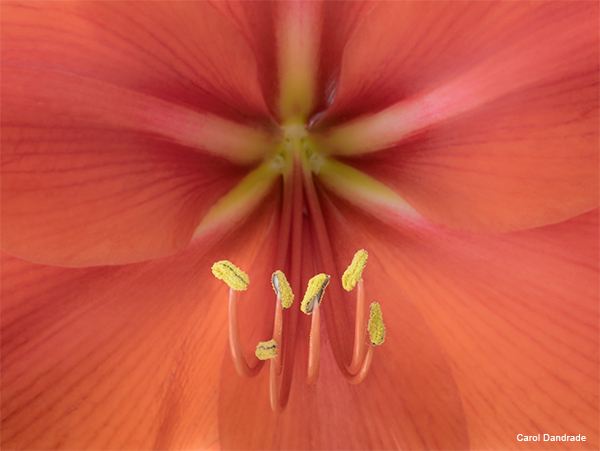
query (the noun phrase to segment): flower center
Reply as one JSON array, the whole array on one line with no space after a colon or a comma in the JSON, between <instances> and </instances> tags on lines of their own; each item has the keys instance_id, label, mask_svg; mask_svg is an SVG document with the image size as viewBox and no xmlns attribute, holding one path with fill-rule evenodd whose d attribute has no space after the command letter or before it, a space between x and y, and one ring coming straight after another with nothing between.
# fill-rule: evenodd
<instances>
[{"instance_id":1,"label":"flower center","mask_svg":"<svg viewBox=\"0 0 600 451\"><path fill-rule=\"evenodd\" d=\"M365 290L362 276L367 260L366 250L358 251L342 278L337 270L327 229L312 176L323 170L329 178L335 165L319 151L320 145L298 121L292 121L281 128L282 132L269 160L249 175L213 209L215 218L222 212L252 208L259 192L265 192L279 176L283 178L282 206L275 266L271 281L275 294L275 312L271 340L259 343L255 354L257 358L250 363L245 358L238 323L238 306L239 291L251 290L248 276L231 262L221 261L213 265L213 275L229 284L229 334L230 350L239 376L252 377L259 373L266 360L270 360L270 401L274 412L282 412L288 403L296 345L296 333L299 311L311 316L308 348L306 384L315 384L319 378L321 315L323 307L331 349L341 374L351 385L364 381L371 365L374 345L383 343L385 333L379 304L373 302L367 328L367 308ZM349 363L343 350L349 350L349 332L336 319L336 310L343 309L342 287L348 291L356 289L356 309L352 357ZM292 305L294 294L303 290L302 267L322 268L323 272L310 280L300 307ZM303 245L306 224L310 224L309 234L314 238L314 253ZM210 218L209 225L215 227L219 225L219 220ZM290 275L289 283L285 273ZM366 339L368 329L370 340Z\"/></svg>"},{"instance_id":2,"label":"flower center","mask_svg":"<svg viewBox=\"0 0 600 451\"><path fill-rule=\"evenodd\" d=\"M250 280L244 272L229 261L219 261L212 266L213 275L229 284L229 336L230 348L234 363L240 376L253 377L261 370L265 360L270 360L270 400L272 409L276 412L282 412L287 405L291 382L291 372L295 349L294 343L298 309L292 305L294 297L293 290L284 273L280 269L273 273L271 282L276 296L274 325L271 340L259 343L256 348L256 361L251 366L244 356L238 321L238 293L249 288ZM277 156L292 161L292 167L283 172L284 180L284 204L280 237L280 251L277 258L277 265L292 269L292 285L298 286L300 278L301 241L297 240L302 224L302 180L300 170L311 177L310 155L304 131L294 128L285 139L285 154ZM365 292L362 276L368 256L366 251L360 250L342 277L333 280L333 286L350 291L357 287L355 333L352 360L348 365L336 358L341 374L352 384L360 384L366 377L371 365L374 346L384 343L385 329L379 304L371 303L370 316L367 328ZM319 375L320 341L320 308L332 277L327 274L319 274L310 279L300 309L304 313L312 316L309 342L308 363L306 382L310 385L315 384ZM326 237L317 232L321 261L315 262L336 272L330 248L321 248ZM314 227L317 231L324 225L322 216L316 215ZM311 178L304 187L310 183L314 204L316 197ZM292 240L291 257L287 253L290 235ZM305 190L307 199L311 196L310 188ZM371 340L365 342L367 329ZM302 160L302 168L293 163ZM309 199L308 203L312 213L314 207Z\"/></svg>"}]
</instances>

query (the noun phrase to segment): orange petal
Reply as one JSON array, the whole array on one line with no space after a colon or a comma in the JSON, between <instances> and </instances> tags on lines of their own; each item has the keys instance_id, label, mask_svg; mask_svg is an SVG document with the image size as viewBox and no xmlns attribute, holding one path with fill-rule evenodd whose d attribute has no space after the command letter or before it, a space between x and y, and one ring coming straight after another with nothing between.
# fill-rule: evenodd
<instances>
[{"instance_id":1,"label":"orange petal","mask_svg":"<svg viewBox=\"0 0 600 451\"><path fill-rule=\"evenodd\" d=\"M326 209L332 237L344 259L350 258L355 249L363 247L369 251L369 265L373 255L382 263L385 272L397 286L396 292L405 294L422 314L448 359L461 395L473 449L531 449L531 443L517 441L517 434L586 435L586 442L545 442L544 449L597 449L599 443L598 420L599 376L598 365L599 333L598 210L555 225L509 234L473 234L454 232L440 227L416 228L397 222L383 223L337 201L338 211L328 200ZM396 301L391 289L387 299L378 299L384 310ZM367 294L373 282L367 274L365 279ZM381 283L381 278L375 277L375 283ZM349 224L344 217L352 218Z\"/></svg>"},{"instance_id":2,"label":"orange petal","mask_svg":"<svg viewBox=\"0 0 600 451\"><path fill-rule=\"evenodd\" d=\"M124 266L68 269L37 265L4 255L2 265L2 448L23 449L201 449L215 444L217 437L217 388L221 363L227 344L227 287L211 275L211 264L225 255L250 270L254 260L273 245L275 234L267 233L272 226L275 201L263 205L233 236L220 234L210 246L195 244L174 257Z\"/></svg>"},{"instance_id":3,"label":"orange petal","mask_svg":"<svg viewBox=\"0 0 600 451\"><path fill-rule=\"evenodd\" d=\"M501 2L384 2L371 12L346 48L338 97L318 128L324 133L330 153L347 155L387 148L379 153L347 161L393 188L427 218L455 229L479 231L512 231L558 222L598 206L598 35L596 3L574 4L566 2L513 3ZM325 127L356 116L380 111L333 129Z\"/></svg>"},{"instance_id":4,"label":"orange petal","mask_svg":"<svg viewBox=\"0 0 600 451\"><path fill-rule=\"evenodd\" d=\"M134 4L126 1L102 2L8 2L3 3L2 27L3 39L3 66L29 67L38 71L41 81L48 72L57 72L105 82L151 95L174 103L240 120L248 117L269 118L256 79L256 62L242 36L206 2L172 2L162 1Z\"/></svg>"},{"instance_id":5,"label":"orange petal","mask_svg":"<svg viewBox=\"0 0 600 451\"><path fill-rule=\"evenodd\" d=\"M311 114L315 115L327 108L335 97L343 49L357 27L373 6L375 2L367 1L339 2L257 2L235 1L222 2L216 1L211 4L235 25L250 45L258 62L259 76L265 99L274 116L279 117L280 81L281 75L280 46L286 45L282 36L287 31L286 18L298 19L300 12L306 13L304 19L313 23L306 38L316 43L316 70L311 72L311 84L315 90L307 94L312 97Z\"/></svg>"},{"instance_id":6,"label":"orange petal","mask_svg":"<svg viewBox=\"0 0 600 451\"><path fill-rule=\"evenodd\" d=\"M68 130L57 128L44 129L40 127L28 130L23 140L23 129L3 129L2 179L3 249L16 256L41 263L69 266L83 266L126 263L170 255L186 246L200 220L211 205L237 183L247 171L222 159L194 153L179 145L163 142L155 138L125 131L84 128Z\"/></svg>"},{"instance_id":7,"label":"orange petal","mask_svg":"<svg viewBox=\"0 0 600 451\"><path fill-rule=\"evenodd\" d=\"M170 255L186 246L207 209L245 175L248 170L194 150L207 151L245 162L254 161L269 149L263 132L234 121L253 113L242 105L251 97L261 98L257 86L252 90L254 63L237 31L209 7L198 4L178 4L168 8L166 3L135 5L126 2L100 3L30 3L6 3L3 16L3 70L2 137L3 249L11 254L40 263L73 266L128 263ZM226 96L239 93L237 111L225 106ZM201 30L187 37L192 18ZM205 46L216 26L221 31ZM209 63L215 66L213 73L204 69ZM215 114L229 114L228 120ZM239 79L240 72L251 76Z\"/></svg>"},{"instance_id":8,"label":"orange petal","mask_svg":"<svg viewBox=\"0 0 600 451\"><path fill-rule=\"evenodd\" d=\"M289 404L281 415L272 412L269 401L268 370L252 380L239 377L229 358L223 361L219 407L220 446L224 449L468 449L468 436L460 398L449 367L439 345L418 310L402 296L384 312L388 336L385 345L377 348L371 370L365 382L357 386L349 384L340 373L334 358L325 327L321 334L320 374L315 386L307 386L306 382L310 319L301 314L297 337L296 357ZM309 233L303 245L303 285L314 273L314 264ZM331 309L334 304L326 295L320 308ZM370 292L374 299L381 295L381 289ZM353 311L352 296L348 295L348 309ZM395 284L388 279L387 290ZM346 312L333 312L342 316Z\"/></svg>"}]
</instances>

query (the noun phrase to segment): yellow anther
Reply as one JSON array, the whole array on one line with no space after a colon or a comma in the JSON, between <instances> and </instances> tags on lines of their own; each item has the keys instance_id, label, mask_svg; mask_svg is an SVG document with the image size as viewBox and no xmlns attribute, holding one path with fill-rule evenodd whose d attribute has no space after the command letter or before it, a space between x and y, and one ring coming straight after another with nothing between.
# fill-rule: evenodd
<instances>
[{"instance_id":1,"label":"yellow anther","mask_svg":"<svg viewBox=\"0 0 600 451\"><path fill-rule=\"evenodd\" d=\"M272 274L272 285L275 292L281 299L283 309L289 308L292 304L294 299L294 295L284 273L278 270Z\"/></svg>"},{"instance_id":2,"label":"yellow anther","mask_svg":"<svg viewBox=\"0 0 600 451\"><path fill-rule=\"evenodd\" d=\"M325 290L329 282L330 276L323 274L318 274L309 280L308 286L304 296L301 306L301 311L307 314L311 314L314 308L316 302L320 304L322 298Z\"/></svg>"},{"instance_id":3,"label":"yellow anther","mask_svg":"<svg viewBox=\"0 0 600 451\"><path fill-rule=\"evenodd\" d=\"M229 261L223 260L213 264L212 269L214 276L223 281L231 288L237 291L244 291L248 288L249 282L248 276L241 270Z\"/></svg>"},{"instance_id":4,"label":"yellow anther","mask_svg":"<svg viewBox=\"0 0 600 451\"><path fill-rule=\"evenodd\" d=\"M370 305L370 315L368 325L368 330L371 342L375 345L379 345L383 343L385 339L385 327L383 322L382 313L379 303L375 302Z\"/></svg>"},{"instance_id":5,"label":"yellow anther","mask_svg":"<svg viewBox=\"0 0 600 451\"><path fill-rule=\"evenodd\" d=\"M342 277L342 282L343 286L346 291L351 291L356 285L360 279L363 271L366 265L366 262L368 257L368 253L363 249L356 252L351 263L344 273Z\"/></svg>"},{"instance_id":6,"label":"yellow anther","mask_svg":"<svg viewBox=\"0 0 600 451\"><path fill-rule=\"evenodd\" d=\"M256 357L261 360L265 360L275 358L277 355L277 344L276 340L272 339L272 340L265 342L260 342L257 346L255 353Z\"/></svg>"}]
</instances>

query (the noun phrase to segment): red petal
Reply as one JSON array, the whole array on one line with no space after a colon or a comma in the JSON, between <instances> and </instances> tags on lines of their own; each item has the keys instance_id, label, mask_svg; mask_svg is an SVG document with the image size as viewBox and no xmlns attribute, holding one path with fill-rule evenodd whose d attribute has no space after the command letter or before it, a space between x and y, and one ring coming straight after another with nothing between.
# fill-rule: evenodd
<instances>
[{"instance_id":1,"label":"red petal","mask_svg":"<svg viewBox=\"0 0 600 451\"><path fill-rule=\"evenodd\" d=\"M341 120L382 109L395 102L402 111L380 120L381 113L364 119L384 127L372 136L355 130L361 120L339 131L340 139L346 138L352 149L332 148L331 152L344 154L377 150L383 146L391 149L349 162L393 188L429 219L453 228L484 231L517 230L561 221L594 208L598 205L598 49L597 4L558 2L536 3L490 2L384 2L371 12L346 48L338 97L318 129Z\"/></svg>"},{"instance_id":2,"label":"red petal","mask_svg":"<svg viewBox=\"0 0 600 451\"><path fill-rule=\"evenodd\" d=\"M385 272L397 285L397 295L379 299L384 313L394 308L397 296L404 292L422 314L447 356L460 392L473 449L531 449L531 443L517 441L517 434L586 435L586 443L545 442L543 448L597 449L599 443L598 422L599 373L598 368L599 330L598 211L577 217L563 223L531 230L500 235L487 235L460 233L433 226L429 229L416 229L397 223L385 224L340 203L340 212L353 219L350 224L327 203L328 219L334 243L348 260L356 248L364 246L375 258L382 262Z\"/></svg>"},{"instance_id":3,"label":"red petal","mask_svg":"<svg viewBox=\"0 0 600 451\"><path fill-rule=\"evenodd\" d=\"M248 269L265 249L273 246L269 227L273 221L274 200L270 198L234 235L216 236L211 246L194 245L174 257L124 266L66 269L33 264L4 255L2 265L2 446L7 449L201 449L214 444L217 438L217 388L222 357L227 343L227 288L213 277L209 269L216 259L228 258Z\"/></svg>"},{"instance_id":4,"label":"red petal","mask_svg":"<svg viewBox=\"0 0 600 451\"><path fill-rule=\"evenodd\" d=\"M404 298L400 298L394 308L384 311L384 317L391 342L377 348L371 370L365 382L357 386L350 385L340 373L331 350L325 327L321 334L320 375L316 386L306 386L306 378L310 319L302 314L297 336L298 344L290 397L287 407L280 416L272 412L269 401L269 371L264 371L254 379L239 377L229 357L223 361L222 380L219 404L220 443L222 449L468 449L468 436L460 399L448 364L435 338L415 307ZM310 236L303 243L303 287L314 272ZM369 294L378 300L387 291L397 289L389 278L385 278L388 285L371 286ZM333 306L326 294L321 307L327 309ZM348 296L349 306L352 306L352 296Z\"/></svg>"},{"instance_id":5,"label":"red petal","mask_svg":"<svg viewBox=\"0 0 600 451\"><path fill-rule=\"evenodd\" d=\"M277 27L283 23L281 19L286 13L283 9L293 9L296 2L259 2L233 1L223 2L217 1L212 4L239 29L253 50L258 64L260 81L266 101L274 116L279 116L279 79ZM319 67L315 75L316 81L312 114L316 114L330 105L335 95L343 49L357 27L373 6L375 2L367 1L354 1L352 2L320 2L320 5L315 2L310 14L319 16L314 20L318 25L313 31L318 34L316 38L319 43L318 58Z\"/></svg>"}]
</instances>

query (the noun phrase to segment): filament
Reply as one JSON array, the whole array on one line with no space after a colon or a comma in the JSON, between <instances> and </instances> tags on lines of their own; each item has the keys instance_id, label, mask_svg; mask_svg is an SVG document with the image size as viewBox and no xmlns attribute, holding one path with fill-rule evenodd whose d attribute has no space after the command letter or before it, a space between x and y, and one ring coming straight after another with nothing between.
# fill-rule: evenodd
<instances>
[{"instance_id":1,"label":"filament","mask_svg":"<svg viewBox=\"0 0 600 451\"><path fill-rule=\"evenodd\" d=\"M320 366L320 308L317 302L315 305L312 314L309 342L309 352L307 376L307 385L314 385L318 378Z\"/></svg>"},{"instance_id":2,"label":"filament","mask_svg":"<svg viewBox=\"0 0 600 451\"><path fill-rule=\"evenodd\" d=\"M284 348L282 340L282 329L283 325L282 318L283 310L280 296L277 296L273 338L278 344L281 350L270 362L269 380L270 402L272 410L278 413L282 412L287 402L287 396L285 399L285 403L282 405L280 398L280 386L279 377L282 371L282 355L284 351Z\"/></svg>"},{"instance_id":3,"label":"filament","mask_svg":"<svg viewBox=\"0 0 600 451\"><path fill-rule=\"evenodd\" d=\"M348 371L353 374L355 374L360 370L365 357L365 353L367 348L366 339L367 323L364 287L364 283L361 277L357 285L356 308L355 332L353 353L351 363L348 367Z\"/></svg>"},{"instance_id":4,"label":"filament","mask_svg":"<svg viewBox=\"0 0 600 451\"><path fill-rule=\"evenodd\" d=\"M238 313L238 292L231 288L230 287L229 302L229 310L228 314L229 324L229 338L230 348L234 363L237 371L240 376L254 377L259 373L262 368L264 361L257 359L254 366L248 365L242 348L239 330Z\"/></svg>"},{"instance_id":5,"label":"filament","mask_svg":"<svg viewBox=\"0 0 600 451\"><path fill-rule=\"evenodd\" d=\"M346 379L353 385L357 385L364 381L369 371L372 361L374 349L375 345L367 345L367 349L366 354L364 358L358 372L353 375L346 375Z\"/></svg>"}]
</instances>

